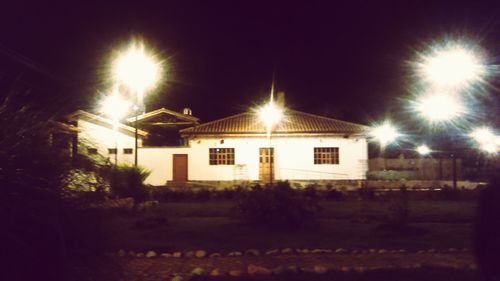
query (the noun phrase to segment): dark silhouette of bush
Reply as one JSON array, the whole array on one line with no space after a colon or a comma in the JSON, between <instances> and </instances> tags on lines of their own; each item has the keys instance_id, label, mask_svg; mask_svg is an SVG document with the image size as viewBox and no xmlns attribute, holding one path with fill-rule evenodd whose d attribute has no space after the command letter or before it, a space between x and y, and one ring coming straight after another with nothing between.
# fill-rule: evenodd
<instances>
[{"instance_id":1,"label":"dark silhouette of bush","mask_svg":"<svg viewBox=\"0 0 500 281\"><path fill-rule=\"evenodd\" d=\"M205 202L210 200L212 192L207 189L201 189L196 192L195 193L195 197L196 201L201 202Z\"/></svg>"},{"instance_id":2,"label":"dark silhouette of bush","mask_svg":"<svg viewBox=\"0 0 500 281\"><path fill-rule=\"evenodd\" d=\"M408 224L409 214L410 216L409 204L408 191L406 187L402 186L399 191L394 193L389 200L388 208L389 214L389 224L400 227L404 227Z\"/></svg>"},{"instance_id":3,"label":"dark silhouette of bush","mask_svg":"<svg viewBox=\"0 0 500 281\"><path fill-rule=\"evenodd\" d=\"M54 108L43 107L36 101L37 96L27 91L19 91L0 101L0 221L1 225L0 238L0 259L3 263L0 275L0 280L82 280L91 275L91 270L82 275L82 268L86 268L90 260L102 249L100 243L100 216L93 211L81 209L81 198L65 188L65 178L72 169L88 168L84 158L71 159L69 154L55 147L51 133L58 129L56 120L63 114L57 110L66 107L53 101ZM99 200L103 197L87 198L82 201ZM78 272L74 264L78 263Z\"/></svg>"},{"instance_id":4,"label":"dark silhouette of bush","mask_svg":"<svg viewBox=\"0 0 500 281\"><path fill-rule=\"evenodd\" d=\"M110 166L104 167L102 173L109 181L111 192L114 196L121 198L130 197L134 198L135 202L139 202L143 201L147 199L148 193L146 188L144 182L150 173L142 168L138 167L123 165L119 165L117 166Z\"/></svg>"},{"instance_id":5,"label":"dark silhouette of bush","mask_svg":"<svg viewBox=\"0 0 500 281\"><path fill-rule=\"evenodd\" d=\"M363 200L374 200L375 198L375 190L372 188L367 188L366 187L358 189L358 193L359 197Z\"/></svg>"},{"instance_id":6,"label":"dark silhouette of bush","mask_svg":"<svg viewBox=\"0 0 500 281\"><path fill-rule=\"evenodd\" d=\"M321 209L318 203L318 198L315 196L305 196L298 191L291 188L288 182L279 182L272 186L262 187L258 185L254 186L251 191L241 192L236 204L235 208L240 218L247 223L276 229L289 229L311 227L316 224L316 215Z\"/></svg>"},{"instance_id":7,"label":"dark silhouette of bush","mask_svg":"<svg viewBox=\"0 0 500 281\"><path fill-rule=\"evenodd\" d=\"M475 243L476 252L479 268L485 277L485 280L500 280L500 269L499 265L500 257L500 189L500 176L497 176L491 179L487 187L481 191L478 207L478 216L476 220Z\"/></svg>"},{"instance_id":8,"label":"dark silhouette of bush","mask_svg":"<svg viewBox=\"0 0 500 281\"><path fill-rule=\"evenodd\" d=\"M439 196L441 200L450 200L448 201L459 200L460 198L461 192L460 190L451 188L452 187L444 186L440 191L440 196Z\"/></svg>"},{"instance_id":9,"label":"dark silhouette of bush","mask_svg":"<svg viewBox=\"0 0 500 281\"><path fill-rule=\"evenodd\" d=\"M345 197L343 193L335 189L331 189L327 191L325 196L327 200L338 201L340 201L344 199Z\"/></svg>"}]
</instances>

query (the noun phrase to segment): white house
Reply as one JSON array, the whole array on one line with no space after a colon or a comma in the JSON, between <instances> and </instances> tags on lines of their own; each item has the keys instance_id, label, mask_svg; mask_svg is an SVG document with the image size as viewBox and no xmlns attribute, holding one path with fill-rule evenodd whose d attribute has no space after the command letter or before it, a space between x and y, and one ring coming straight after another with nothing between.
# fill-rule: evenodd
<instances>
[{"instance_id":1,"label":"white house","mask_svg":"<svg viewBox=\"0 0 500 281\"><path fill-rule=\"evenodd\" d=\"M80 153L85 153L91 156L95 156L99 155L113 163L126 164L134 165L135 141L135 128L121 123L113 122L112 120L81 110L69 117L76 122L78 142L80 147ZM142 130L138 130L138 146L142 148L143 139L148 136L148 133Z\"/></svg>"},{"instance_id":2,"label":"white house","mask_svg":"<svg viewBox=\"0 0 500 281\"><path fill-rule=\"evenodd\" d=\"M267 135L265 126L259 121L255 113L247 112L181 130L181 136L187 140L187 147L141 148L139 153L142 165L154 172L147 181L154 185L162 185L170 182L251 181L269 181L271 176L276 180L305 181L362 180L366 178L368 155L368 149L365 126L288 109L283 121L276 125L272 132L271 136Z\"/></svg>"},{"instance_id":3,"label":"white house","mask_svg":"<svg viewBox=\"0 0 500 281\"><path fill-rule=\"evenodd\" d=\"M153 185L163 185L183 182L222 183L234 183L244 181L255 181L268 182L271 176L273 180L310 181L365 180L368 167L368 148L366 132L367 127L361 125L293 110L287 110L283 120L273 128L271 135L267 135L265 126L258 119L256 113L247 112L180 130L180 134L184 141L184 146L139 146L138 157L139 165L151 171L146 183ZM133 128L125 125L119 125L120 130L114 131L108 122L87 113L80 112L78 126L80 131L79 138L94 144L91 148L97 149L97 153L108 156L113 164L113 148L117 139L119 149L133 148ZM133 163L133 154L128 155L118 155L118 163ZM141 138L148 138L148 132L141 131ZM164 115L170 112L162 111Z\"/></svg>"}]
</instances>

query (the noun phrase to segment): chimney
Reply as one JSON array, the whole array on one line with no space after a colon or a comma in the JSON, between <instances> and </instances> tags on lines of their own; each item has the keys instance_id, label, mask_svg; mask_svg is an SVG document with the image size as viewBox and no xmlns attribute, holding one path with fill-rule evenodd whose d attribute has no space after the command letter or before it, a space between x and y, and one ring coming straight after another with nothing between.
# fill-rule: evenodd
<instances>
[{"instance_id":1,"label":"chimney","mask_svg":"<svg viewBox=\"0 0 500 281\"><path fill-rule=\"evenodd\" d=\"M189 108L183 108L183 114L186 115L192 115L192 110Z\"/></svg>"},{"instance_id":2,"label":"chimney","mask_svg":"<svg viewBox=\"0 0 500 281\"><path fill-rule=\"evenodd\" d=\"M284 108L285 106L285 92L281 91L277 93L277 98L276 103L279 107Z\"/></svg>"}]
</instances>

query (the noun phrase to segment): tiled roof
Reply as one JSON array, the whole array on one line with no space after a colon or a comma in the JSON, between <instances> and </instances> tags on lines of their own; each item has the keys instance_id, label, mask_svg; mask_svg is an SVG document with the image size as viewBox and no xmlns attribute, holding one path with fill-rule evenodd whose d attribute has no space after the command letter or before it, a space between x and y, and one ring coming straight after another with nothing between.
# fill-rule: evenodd
<instances>
[{"instance_id":1,"label":"tiled roof","mask_svg":"<svg viewBox=\"0 0 500 281\"><path fill-rule=\"evenodd\" d=\"M273 133L284 134L363 134L368 127L362 125L334 119L316 115L293 110L287 110L282 121L273 127ZM257 114L252 112L246 112L225 118L206 123L193 127L181 130L181 134L185 136L194 135L204 135L223 134L227 135L238 134L262 134L266 133L266 127L258 118Z\"/></svg>"}]
</instances>

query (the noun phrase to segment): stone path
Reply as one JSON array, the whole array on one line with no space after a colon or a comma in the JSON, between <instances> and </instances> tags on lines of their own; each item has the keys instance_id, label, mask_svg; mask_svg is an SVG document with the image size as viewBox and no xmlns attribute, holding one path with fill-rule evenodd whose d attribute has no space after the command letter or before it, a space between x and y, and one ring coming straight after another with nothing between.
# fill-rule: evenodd
<instances>
[{"instance_id":1,"label":"stone path","mask_svg":"<svg viewBox=\"0 0 500 281\"><path fill-rule=\"evenodd\" d=\"M456 252L452 253L382 253L346 254L296 254L269 256L243 256L231 257L225 256L209 258L188 258L160 257L148 258L126 257L115 257L124 272L125 281L132 281L139 280L146 281L169 280L177 274L187 274L192 273L194 269L201 270L207 275L226 274L235 276L245 274L268 274L279 271L287 270L300 270L320 273L332 270L339 271L355 271L360 272L385 268L417 268L423 266L476 269L475 258L471 252Z\"/></svg>"}]
</instances>

